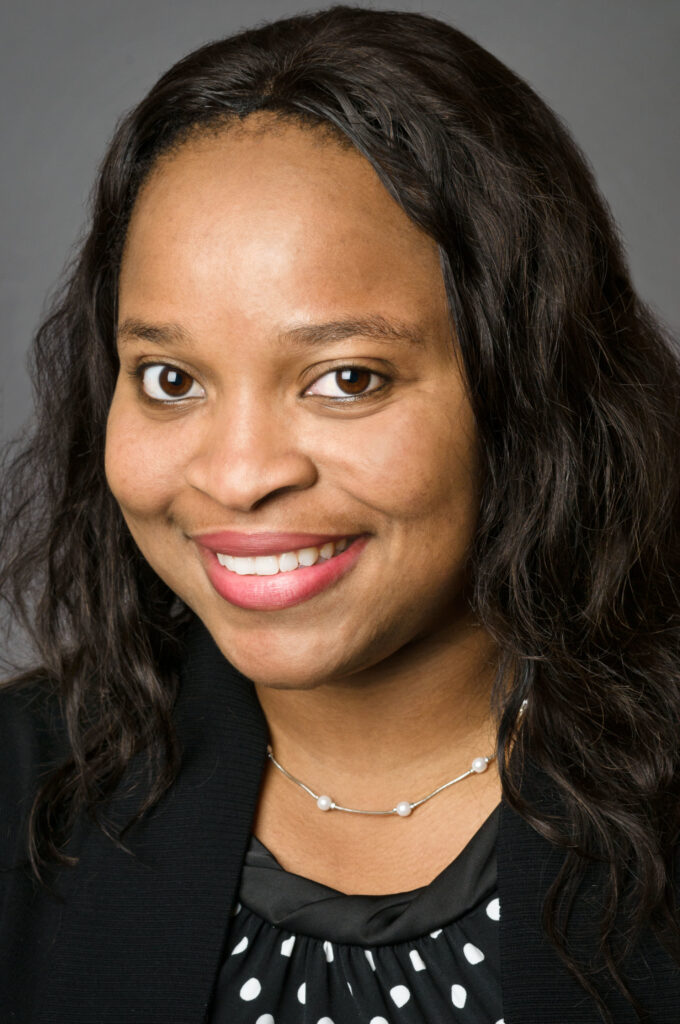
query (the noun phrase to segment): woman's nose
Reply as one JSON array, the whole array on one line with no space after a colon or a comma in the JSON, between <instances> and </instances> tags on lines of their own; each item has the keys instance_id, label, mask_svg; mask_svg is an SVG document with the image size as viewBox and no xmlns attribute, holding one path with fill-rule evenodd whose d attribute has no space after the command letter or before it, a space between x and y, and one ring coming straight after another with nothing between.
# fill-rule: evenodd
<instances>
[{"instance_id":1,"label":"woman's nose","mask_svg":"<svg viewBox=\"0 0 680 1024\"><path fill-rule=\"evenodd\" d=\"M291 410L268 408L262 397L252 396L231 404L228 413L216 413L208 422L186 466L185 477L189 484L225 507L240 511L250 511L277 492L304 489L313 485L318 475L312 455L302 450Z\"/></svg>"}]
</instances>

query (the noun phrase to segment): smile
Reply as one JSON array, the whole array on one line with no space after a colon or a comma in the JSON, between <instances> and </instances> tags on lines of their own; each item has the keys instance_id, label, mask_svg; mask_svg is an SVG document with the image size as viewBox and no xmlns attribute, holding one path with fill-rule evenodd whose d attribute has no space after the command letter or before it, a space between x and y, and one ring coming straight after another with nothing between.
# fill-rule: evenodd
<instances>
[{"instance_id":1,"label":"smile","mask_svg":"<svg viewBox=\"0 0 680 1024\"><path fill-rule=\"evenodd\" d=\"M259 556L239 557L227 554L217 553L217 560L222 566L239 575L269 576L293 571L301 567L310 567L321 561L327 561L344 551L350 543L351 538L343 538L335 542L331 541L318 548L313 546L276 554Z\"/></svg>"},{"instance_id":2,"label":"smile","mask_svg":"<svg viewBox=\"0 0 680 1024\"><path fill-rule=\"evenodd\" d=\"M242 557L218 553L198 543L198 549L210 582L219 596L231 604L241 608L260 611L273 611L291 607L311 599L329 589L337 587L352 572L370 539L369 534L327 542L319 547L310 547L274 554Z\"/></svg>"}]
</instances>

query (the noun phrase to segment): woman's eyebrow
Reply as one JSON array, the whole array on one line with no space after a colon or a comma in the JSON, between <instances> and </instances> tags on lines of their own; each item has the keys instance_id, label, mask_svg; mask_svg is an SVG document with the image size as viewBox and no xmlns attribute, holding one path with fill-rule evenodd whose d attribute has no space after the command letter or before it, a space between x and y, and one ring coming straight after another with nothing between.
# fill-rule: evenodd
<instances>
[{"instance_id":1,"label":"woman's eyebrow","mask_svg":"<svg viewBox=\"0 0 680 1024\"><path fill-rule=\"evenodd\" d=\"M355 336L369 337L377 341L402 342L423 348L425 341L423 335L416 326L403 321L385 317L379 314L371 314L367 316L336 319L322 323L304 323L294 324L279 332L276 340L283 347L313 347L317 345L331 343ZM190 350L195 347L191 335L177 323L151 324L136 318L126 318L117 328L117 339L121 345L138 338L157 345L169 344Z\"/></svg>"},{"instance_id":2,"label":"woman's eyebrow","mask_svg":"<svg viewBox=\"0 0 680 1024\"><path fill-rule=\"evenodd\" d=\"M294 325L279 333L279 342L283 345L289 345L297 347L312 347L318 344L330 343L354 336L369 337L379 341L393 341L404 342L421 347L425 344L423 335L415 326L400 320L389 319L379 314L371 314L367 316L337 319L326 323Z\"/></svg>"},{"instance_id":3,"label":"woman's eyebrow","mask_svg":"<svg viewBox=\"0 0 680 1024\"><path fill-rule=\"evenodd\" d=\"M118 326L116 334L117 340L122 346L136 339L141 339L151 343L160 345L169 344L189 349L193 348L193 342L189 333L178 324L173 323L157 324L152 324L136 318L126 318Z\"/></svg>"}]
</instances>

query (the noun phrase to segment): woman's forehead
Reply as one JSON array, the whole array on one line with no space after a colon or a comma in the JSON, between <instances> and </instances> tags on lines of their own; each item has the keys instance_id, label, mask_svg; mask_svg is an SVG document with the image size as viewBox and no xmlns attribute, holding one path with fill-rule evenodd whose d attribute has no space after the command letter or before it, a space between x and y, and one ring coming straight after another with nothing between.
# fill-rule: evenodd
<instances>
[{"instance_id":1,"label":"woman's forehead","mask_svg":"<svg viewBox=\"0 0 680 1024\"><path fill-rule=\"evenodd\" d=\"M423 247L432 248L434 244L427 234L412 221L386 189L371 163L352 145L340 145L335 134L290 122L272 122L270 127L251 114L254 124L249 128L250 119L219 132L197 133L171 152L160 157L143 186L134 207L130 231L141 221L146 225L157 212L165 223L171 208L173 226L185 212L197 220L203 214L216 221L240 214L239 228L258 223L258 212L273 214L289 207L303 221L305 212L316 220L317 233L325 222L357 221L355 230L379 228L381 233L406 236L412 243L417 237Z\"/></svg>"},{"instance_id":2,"label":"woman's forehead","mask_svg":"<svg viewBox=\"0 0 680 1024\"><path fill-rule=\"evenodd\" d=\"M343 147L290 124L271 133L242 131L197 137L160 162L141 192L132 215L121 270L121 305L160 297L174 305L179 297L202 304L213 299L256 307L262 303L308 307L316 299L321 307L346 310L348 299L400 296L400 304L410 303L416 307L443 302L443 285L437 244L407 216L383 185L372 165L355 150Z\"/></svg>"}]
</instances>

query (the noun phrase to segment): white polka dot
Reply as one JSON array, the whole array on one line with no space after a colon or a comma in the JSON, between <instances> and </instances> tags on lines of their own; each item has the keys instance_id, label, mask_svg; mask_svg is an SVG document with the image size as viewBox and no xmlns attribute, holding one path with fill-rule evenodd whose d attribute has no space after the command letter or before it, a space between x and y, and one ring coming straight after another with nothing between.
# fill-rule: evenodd
<instances>
[{"instance_id":1,"label":"white polka dot","mask_svg":"<svg viewBox=\"0 0 680 1024\"><path fill-rule=\"evenodd\" d=\"M500 903L498 898L495 898L487 905L486 910L487 916L493 920L498 921L500 918Z\"/></svg>"},{"instance_id":2,"label":"white polka dot","mask_svg":"<svg viewBox=\"0 0 680 1024\"><path fill-rule=\"evenodd\" d=\"M257 1018L255 1024L275 1024L275 1019L271 1014L267 1013L262 1015Z\"/></svg>"},{"instance_id":3,"label":"white polka dot","mask_svg":"<svg viewBox=\"0 0 680 1024\"><path fill-rule=\"evenodd\" d=\"M398 1007L401 1007L407 1003L411 996L409 989L403 985L397 985L390 989L390 996Z\"/></svg>"},{"instance_id":4,"label":"white polka dot","mask_svg":"<svg viewBox=\"0 0 680 1024\"><path fill-rule=\"evenodd\" d=\"M463 948L464 955L470 964L477 964L485 959L484 953L477 947L471 943L466 943Z\"/></svg>"},{"instance_id":5,"label":"white polka dot","mask_svg":"<svg viewBox=\"0 0 680 1024\"><path fill-rule=\"evenodd\" d=\"M426 966L417 950L410 950L409 956L413 966L416 971L421 971L426 969Z\"/></svg>"},{"instance_id":6,"label":"white polka dot","mask_svg":"<svg viewBox=\"0 0 680 1024\"><path fill-rule=\"evenodd\" d=\"M237 902L237 903L233 911L232 916L236 916L240 911L242 908L241 902Z\"/></svg>"},{"instance_id":7,"label":"white polka dot","mask_svg":"<svg viewBox=\"0 0 680 1024\"><path fill-rule=\"evenodd\" d=\"M298 989L297 996L298 1000L301 1004L305 1004L306 1000L306 983L303 982Z\"/></svg>"},{"instance_id":8,"label":"white polka dot","mask_svg":"<svg viewBox=\"0 0 680 1024\"><path fill-rule=\"evenodd\" d=\"M324 1018L320 1018L317 1024L334 1024L333 1020L330 1017L326 1016L322 1017Z\"/></svg>"},{"instance_id":9,"label":"white polka dot","mask_svg":"<svg viewBox=\"0 0 680 1024\"><path fill-rule=\"evenodd\" d=\"M387 1019L381 1016L372 1018L369 1024L388 1024Z\"/></svg>"},{"instance_id":10,"label":"white polka dot","mask_svg":"<svg viewBox=\"0 0 680 1024\"><path fill-rule=\"evenodd\" d=\"M430 933L430 937L435 938L436 938L441 934L442 930L441 928Z\"/></svg>"},{"instance_id":11,"label":"white polka dot","mask_svg":"<svg viewBox=\"0 0 680 1024\"><path fill-rule=\"evenodd\" d=\"M373 955L370 950L365 950L365 955L370 965L372 970L375 971L376 969ZM375 1020L379 1020L376 1017ZM370 1024L374 1024L371 1021Z\"/></svg>"},{"instance_id":12,"label":"white polka dot","mask_svg":"<svg viewBox=\"0 0 680 1024\"><path fill-rule=\"evenodd\" d=\"M466 989L460 985L456 984L452 986L451 993L452 1004L458 1008L463 1008L465 1004L467 996Z\"/></svg>"},{"instance_id":13,"label":"white polka dot","mask_svg":"<svg viewBox=\"0 0 680 1024\"><path fill-rule=\"evenodd\" d=\"M333 948L331 943L326 940L323 944L323 948L327 962L333 962L334 958Z\"/></svg>"},{"instance_id":14,"label":"white polka dot","mask_svg":"<svg viewBox=\"0 0 680 1024\"><path fill-rule=\"evenodd\" d=\"M257 998L261 991L261 984L256 977L251 978L243 984L240 990L240 997L247 1002Z\"/></svg>"},{"instance_id":15,"label":"white polka dot","mask_svg":"<svg viewBox=\"0 0 680 1024\"><path fill-rule=\"evenodd\" d=\"M353 995L353 992L351 984L348 981L348 988L349 990L351 995Z\"/></svg>"},{"instance_id":16,"label":"white polka dot","mask_svg":"<svg viewBox=\"0 0 680 1024\"><path fill-rule=\"evenodd\" d=\"M288 957L290 957L296 940L296 936L292 935L287 939L283 940L281 944L281 955Z\"/></svg>"},{"instance_id":17,"label":"white polka dot","mask_svg":"<svg viewBox=\"0 0 680 1024\"><path fill-rule=\"evenodd\" d=\"M248 939L245 935L240 941L234 948L231 953L231 955L239 954L245 950L248 946Z\"/></svg>"},{"instance_id":18,"label":"white polka dot","mask_svg":"<svg viewBox=\"0 0 680 1024\"><path fill-rule=\"evenodd\" d=\"M496 1024L505 1024L505 1023L504 1019L501 1019L497 1021Z\"/></svg>"}]
</instances>

